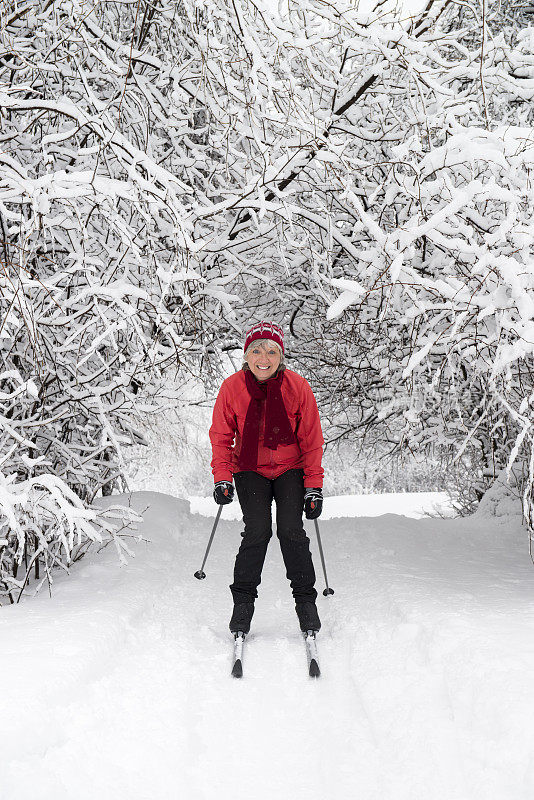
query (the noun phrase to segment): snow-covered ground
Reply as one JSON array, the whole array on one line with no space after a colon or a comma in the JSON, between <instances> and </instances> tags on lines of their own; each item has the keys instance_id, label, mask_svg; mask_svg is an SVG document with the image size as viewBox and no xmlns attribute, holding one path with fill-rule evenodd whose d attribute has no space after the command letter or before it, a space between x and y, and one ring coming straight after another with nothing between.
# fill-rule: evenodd
<instances>
[{"instance_id":1,"label":"snow-covered ground","mask_svg":"<svg viewBox=\"0 0 534 800\"><path fill-rule=\"evenodd\" d=\"M228 585L242 526L234 521L222 519L206 568L207 580L195 581L211 526L208 517L190 513L189 503L160 493L138 492L131 498L136 510L146 510L142 533L149 541L134 542L135 558L119 569L111 549L92 555L75 567L71 577L57 576L52 599L44 594L0 611L2 654L2 747L0 753L0 800L218 800L252 798L256 800L532 800L534 793L534 568L528 556L527 537L516 520L410 518L393 514L321 520L321 531L334 597L318 599L324 626L318 638L323 676L315 682L307 677L305 656L276 539L271 542L256 612L245 655L245 676L240 682L229 677L231 640L227 628L231 605ZM320 564L312 535L317 572Z\"/></svg>"},{"instance_id":2,"label":"snow-covered ground","mask_svg":"<svg viewBox=\"0 0 534 800\"><path fill-rule=\"evenodd\" d=\"M445 492L410 492L402 493L393 493L329 496L325 498L322 520L338 518L355 517L377 517L389 512L417 519L426 516L454 516L454 511L449 495ZM213 497L189 496L191 512L208 516L213 516ZM241 520L241 513L239 502L223 507L222 518L232 520Z\"/></svg>"}]
</instances>

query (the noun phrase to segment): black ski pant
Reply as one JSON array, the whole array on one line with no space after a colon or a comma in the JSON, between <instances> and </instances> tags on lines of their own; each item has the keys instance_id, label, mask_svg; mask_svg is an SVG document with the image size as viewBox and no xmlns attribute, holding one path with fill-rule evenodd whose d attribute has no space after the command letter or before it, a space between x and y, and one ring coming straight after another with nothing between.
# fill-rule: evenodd
<instances>
[{"instance_id":1,"label":"black ski pant","mask_svg":"<svg viewBox=\"0 0 534 800\"><path fill-rule=\"evenodd\" d=\"M304 496L303 469L292 469L272 480L250 470L234 474L234 480L243 515L245 530L235 563L233 583L230 587L235 603L254 601L257 596L257 588L261 581L261 574L269 541L272 535L272 524L271 509L273 498L276 503L276 517L277 533L286 570L295 601L315 601L317 593L314 587L315 573L309 546L309 540L304 531L302 518Z\"/></svg>"}]
</instances>

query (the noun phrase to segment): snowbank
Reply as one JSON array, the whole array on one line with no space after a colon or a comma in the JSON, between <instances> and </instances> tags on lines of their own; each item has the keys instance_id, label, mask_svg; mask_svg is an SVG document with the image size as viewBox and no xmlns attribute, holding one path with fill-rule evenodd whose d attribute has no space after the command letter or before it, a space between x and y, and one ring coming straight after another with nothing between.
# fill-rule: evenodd
<instances>
[{"instance_id":1,"label":"snowbank","mask_svg":"<svg viewBox=\"0 0 534 800\"><path fill-rule=\"evenodd\" d=\"M337 518L375 517L390 513L398 514L415 519L419 519L425 516L451 516L455 513L447 493L443 492L428 492L424 493L395 493L330 496L325 497L323 513L320 519L325 520ZM189 500L191 513L211 517L216 513L216 507L212 497L198 497L190 496ZM229 520L241 520L241 511L238 502L234 502L223 509L222 517Z\"/></svg>"}]
</instances>

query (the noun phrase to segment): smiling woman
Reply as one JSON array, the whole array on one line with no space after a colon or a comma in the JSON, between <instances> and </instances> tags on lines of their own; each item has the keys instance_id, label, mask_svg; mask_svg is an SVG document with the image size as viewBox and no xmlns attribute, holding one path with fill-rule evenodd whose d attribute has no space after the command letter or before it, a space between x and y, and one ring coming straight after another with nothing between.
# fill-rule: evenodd
<instances>
[{"instance_id":1,"label":"smiling woman","mask_svg":"<svg viewBox=\"0 0 534 800\"><path fill-rule=\"evenodd\" d=\"M285 362L281 348L275 341L267 339L260 339L252 343L245 353L245 364L252 372L255 378L261 382L265 381L274 376L280 367L285 367Z\"/></svg>"},{"instance_id":2,"label":"smiling woman","mask_svg":"<svg viewBox=\"0 0 534 800\"><path fill-rule=\"evenodd\" d=\"M244 347L245 359L242 369L223 382L215 404L210 435L213 453L212 466L215 483L214 500L222 505L232 501L235 483L245 526L244 536L235 562L234 581L230 587L235 605L229 629L234 633L248 634L268 543L272 535L271 505L275 499L277 532L302 631L317 631L321 628L316 606L315 574L307 538L302 523L303 508L309 520L321 514L323 471L321 464L323 439L316 400L306 379L285 367L283 331L274 322L262 322L253 326L246 334Z\"/></svg>"}]
</instances>

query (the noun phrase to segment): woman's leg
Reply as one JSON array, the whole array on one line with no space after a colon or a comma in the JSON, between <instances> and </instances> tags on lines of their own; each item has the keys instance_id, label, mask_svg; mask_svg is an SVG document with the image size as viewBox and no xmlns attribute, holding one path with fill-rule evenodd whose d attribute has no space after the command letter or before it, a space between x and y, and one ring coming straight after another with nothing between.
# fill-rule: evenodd
<instances>
[{"instance_id":1,"label":"woman's leg","mask_svg":"<svg viewBox=\"0 0 534 800\"><path fill-rule=\"evenodd\" d=\"M304 498L303 471L300 469L287 471L273 481L273 487L276 509L277 535L279 539L287 574L296 603L315 601L317 593L314 587L316 578L309 546L309 540L305 533L302 520Z\"/></svg>"},{"instance_id":2,"label":"woman's leg","mask_svg":"<svg viewBox=\"0 0 534 800\"><path fill-rule=\"evenodd\" d=\"M243 515L245 531L235 562L234 579L230 587L235 603L253 602L257 596L257 588L261 581L261 574L269 541L272 535L271 507L273 496L272 482L255 472L247 471L234 474L234 480Z\"/></svg>"}]
</instances>

